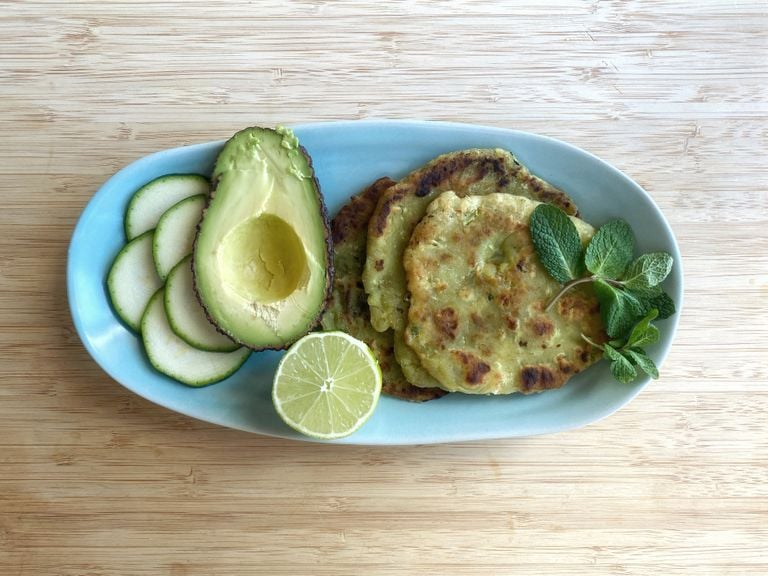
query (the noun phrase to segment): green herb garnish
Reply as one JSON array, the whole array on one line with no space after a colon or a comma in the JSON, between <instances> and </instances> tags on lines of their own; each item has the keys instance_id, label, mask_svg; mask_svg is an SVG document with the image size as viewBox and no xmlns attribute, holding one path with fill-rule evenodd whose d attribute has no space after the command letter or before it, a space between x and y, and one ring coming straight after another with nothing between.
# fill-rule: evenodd
<instances>
[{"instance_id":1,"label":"green herb garnish","mask_svg":"<svg viewBox=\"0 0 768 576\"><path fill-rule=\"evenodd\" d=\"M540 204L531 215L530 228L532 239L541 260L550 275L559 282L565 284L579 276L583 269L583 261L581 241L574 224L564 212L555 206L547 204Z\"/></svg>"},{"instance_id":2,"label":"green herb garnish","mask_svg":"<svg viewBox=\"0 0 768 576\"><path fill-rule=\"evenodd\" d=\"M633 326L627 339L615 339L601 345L582 334L583 338L592 345L602 350L607 359L611 361L610 369L616 380L622 383L628 383L635 379L638 373L637 368L656 379L659 375L658 370L651 358L646 353L642 346L657 343L660 337L659 330L650 323L658 316L658 309L653 309Z\"/></svg>"},{"instance_id":3,"label":"green herb garnish","mask_svg":"<svg viewBox=\"0 0 768 576\"><path fill-rule=\"evenodd\" d=\"M675 313L674 301L659 286L670 273L674 260L667 252L655 252L644 254L633 260L634 248L634 237L631 227L622 219L612 220L600 227L586 247L582 247L576 226L563 211L553 205L541 204L533 211L530 222L531 237L541 263L550 275L563 286L545 309L550 309L564 293L578 285L588 283L592 285L600 305L600 313L610 341L602 346L581 335L592 345L602 350L606 358L611 361L611 371L615 378L624 384L637 378L638 369L657 379L658 369L642 347L659 341L659 330L650 322L657 318L664 319Z\"/></svg>"}]
</instances>

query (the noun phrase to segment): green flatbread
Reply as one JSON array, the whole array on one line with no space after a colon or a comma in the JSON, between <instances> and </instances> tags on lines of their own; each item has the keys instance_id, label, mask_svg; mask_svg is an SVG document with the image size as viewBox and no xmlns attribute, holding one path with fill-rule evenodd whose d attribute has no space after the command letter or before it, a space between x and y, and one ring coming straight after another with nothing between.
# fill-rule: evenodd
<instances>
[{"instance_id":1,"label":"green flatbread","mask_svg":"<svg viewBox=\"0 0 768 576\"><path fill-rule=\"evenodd\" d=\"M434 387L439 385L421 365L417 357L403 341L408 309L408 297L402 260L404 251L415 227L424 215L430 202L444 191L451 190L460 196L496 193L514 194L557 205L569 214L576 215L576 205L565 193L530 173L510 152L499 149L471 149L441 155L385 191L370 219L368 231L368 252L363 278L373 327L379 331L394 329L394 345L395 355L407 379L415 385Z\"/></svg>"},{"instance_id":2,"label":"green flatbread","mask_svg":"<svg viewBox=\"0 0 768 576\"><path fill-rule=\"evenodd\" d=\"M405 343L424 368L447 390L478 394L532 393L563 386L569 378L600 358L600 351L582 340L581 333L600 344L606 340L597 300L589 287L578 287L564 295L549 312L544 310L561 286L549 276L539 261L530 237L529 225L530 215L539 202L507 194L460 197L447 191L431 203L425 216L415 228L403 259L410 299ZM580 219L572 217L583 243L587 244L595 229Z\"/></svg>"},{"instance_id":3,"label":"green flatbread","mask_svg":"<svg viewBox=\"0 0 768 576\"><path fill-rule=\"evenodd\" d=\"M368 296L372 324L376 330L383 331L389 328L403 328L406 322L407 297L402 260L403 254L414 228L423 216L429 203L444 191L452 190L459 196L487 194L497 192L517 195L557 205L569 214L574 215L578 212L573 201L563 192L533 175L507 151L499 149L474 149L450 153L440 156L414 172L384 192L370 220L368 232L368 254L362 279Z\"/></svg>"},{"instance_id":4,"label":"green flatbread","mask_svg":"<svg viewBox=\"0 0 768 576\"><path fill-rule=\"evenodd\" d=\"M382 193L395 182L387 178L381 178L353 198L343 206L331 224L334 251L333 258L335 271L331 297L321 320L322 327L326 330L341 330L367 343L376 357L382 370L382 393L408 400L420 402L436 398L446 394L443 390L412 386L405 378L393 356L393 331L377 332L371 325L366 295L362 285L362 274L366 253L368 221Z\"/></svg>"}]
</instances>

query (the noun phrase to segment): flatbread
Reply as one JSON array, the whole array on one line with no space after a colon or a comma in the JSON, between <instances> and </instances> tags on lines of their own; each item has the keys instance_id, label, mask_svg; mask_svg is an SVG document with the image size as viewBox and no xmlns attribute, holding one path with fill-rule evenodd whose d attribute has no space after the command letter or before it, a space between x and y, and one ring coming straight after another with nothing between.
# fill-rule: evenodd
<instances>
[{"instance_id":1,"label":"flatbread","mask_svg":"<svg viewBox=\"0 0 768 576\"><path fill-rule=\"evenodd\" d=\"M561 298L548 313L543 309L561 287L541 266L530 238L529 219L538 202L509 194L461 197L447 191L430 204L426 215L416 227L405 252L403 262L410 298L405 343L414 351L422 365L446 390L477 394L530 393L560 387L571 377L599 359L600 351L582 340L582 333L598 343L606 341L597 300L588 287L578 287ZM593 236L594 230L589 224L571 217L584 244Z\"/></svg>"},{"instance_id":2,"label":"flatbread","mask_svg":"<svg viewBox=\"0 0 768 576\"><path fill-rule=\"evenodd\" d=\"M443 388L443 385L433 377L431 373L423 367L419 358L412 348L407 345L405 341L405 327L402 329L393 329L394 351L394 356L401 369L403 374L408 382L412 382L416 386L427 386L431 388Z\"/></svg>"},{"instance_id":3,"label":"flatbread","mask_svg":"<svg viewBox=\"0 0 768 576\"><path fill-rule=\"evenodd\" d=\"M368 232L368 254L363 275L373 327L380 332L389 329L403 330L407 321L407 297L405 275L402 263L403 254L414 228L424 215L430 202L444 191L452 190L459 196L498 193L514 194L557 205L569 214L575 215L577 211L574 202L563 192L533 175L507 151L499 149L474 149L455 152L440 156L414 172L384 192L370 220Z\"/></svg>"},{"instance_id":4,"label":"flatbread","mask_svg":"<svg viewBox=\"0 0 768 576\"><path fill-rule=\"evenodd\" d=\"M430 400L444 395L446 391L413 386L405 378L393 355L393 331L379 332L371 327L366 295L362 283L362 274L366 251L368 221L383 191L395 183L388 178L381 178L353 198L343 206L331 223L334 253L333 258L335 271L331 297L321 321L324 330L341 330L367 343L376 357L382 370L382 392L392 396L418 402Z\"/></svg>"}]
</instances>

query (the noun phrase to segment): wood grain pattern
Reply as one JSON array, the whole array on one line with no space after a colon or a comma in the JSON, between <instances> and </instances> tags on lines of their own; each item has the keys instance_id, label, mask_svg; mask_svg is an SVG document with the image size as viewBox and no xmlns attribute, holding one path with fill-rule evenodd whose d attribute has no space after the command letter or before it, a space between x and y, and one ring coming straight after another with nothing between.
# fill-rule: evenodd
<instances>
[{"instance_id":1,"label":"wood grain pattern","mask_svg":"<svg viewBox=\"0 0 768 576\"><path fill-rule=\"evenodd\" d=\"M52 1L0 2L0 563L3 575L416 574L765 575L768 571L768 322L764 321L768 296L768 5L765 1L634 1L472 2L277 1L249 2L74 2ZM64 282L67 244L78 215L95 190L118 168L154 150L225 137L244 125L378 117L443 119L522 129L558 137L592 151L634 177L665 211L681 242L687 286L679 336L660 379L617 415L581 430L530 439L408 448L351 448L294 443L221 429L168 412L129 393L101 372L80 344L69 319Z\"/></svg>"}]
</instances>

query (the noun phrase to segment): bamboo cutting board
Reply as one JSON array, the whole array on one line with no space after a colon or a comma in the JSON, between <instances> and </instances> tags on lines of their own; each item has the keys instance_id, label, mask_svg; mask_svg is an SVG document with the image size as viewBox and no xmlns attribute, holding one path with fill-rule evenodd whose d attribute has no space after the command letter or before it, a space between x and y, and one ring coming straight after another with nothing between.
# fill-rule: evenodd
<instances>
[{"instance_id":1,"label":"bamboo cutting board","mask_svg":"<svg viewBox=\"0 0 768 576\"><path fill-rule=\"evenodd\" d=\"M763 1L729 2L620 1L484 2L265 1L261 2L52 2L0 2L0 498L0 573L9 575L408 574L665 575L762 575L768 573L768 323L765 318L768 289L768 5ZM66 248L77 217L96 189L119 168L154 150L224 138L245 125L364 118L446 119L532 131L565 140L595 153L636 179L663 209L681 242L687 298L677 339L660 378L619 414L581 430L528 439L405 448L361 448L294 443L219 428L166 411L128 392L104 374L85 352L70 322L65 289Z\"/></svg>"}]
</instances>

